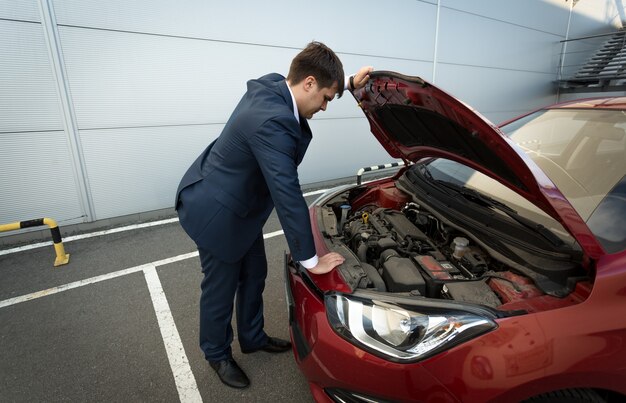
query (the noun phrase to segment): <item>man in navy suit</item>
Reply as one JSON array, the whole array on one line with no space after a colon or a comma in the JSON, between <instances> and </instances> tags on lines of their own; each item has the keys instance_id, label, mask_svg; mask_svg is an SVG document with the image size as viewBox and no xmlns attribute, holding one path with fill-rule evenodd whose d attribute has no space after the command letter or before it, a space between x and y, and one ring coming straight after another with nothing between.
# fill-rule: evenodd
<instances>
[{"instance_id":1,"label":"man in navy suit","mask_svg":"<svg viewBox=\"0 0 626 403\"><path fill-rule=\"evenodd\" d=\"M333 51L320 42L312 42L293 59L287 78L277 74L270 74L248 82L247 91L235 109L217 140L210 144L191 166L182 179L176 195L176 206L182 227L198 246L204 278L201 285L200 314L200 345L210 365L216 372L222 382L232 387L243 388L249 386L249 379L233 359L231 355L233 302L236 294L236 314L239 343L243 354L261 350L273 353L288 351L291 347L290 342L269 336L264 332L263 303L262 298L267 270L262 228L275 206L293 258L315 274L327 273L345 260L341 255L333 252L317 258L307 206L301 192L297 170L312 137L307 120L322 109L337 95L342 96L345 81L342 63ZM360 88L368 80L371 67L365 67L348 80L352 88Z\"/></svg>"}]
</instances>

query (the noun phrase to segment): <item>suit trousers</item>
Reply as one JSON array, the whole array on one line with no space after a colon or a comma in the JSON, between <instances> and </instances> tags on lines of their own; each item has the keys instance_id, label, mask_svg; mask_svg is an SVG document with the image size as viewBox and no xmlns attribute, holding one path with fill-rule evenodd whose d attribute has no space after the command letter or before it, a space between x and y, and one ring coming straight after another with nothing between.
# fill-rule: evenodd
<instances>
[{"instance_id":1,"label":"suit trousers","mask_svg":"<svg viewBox=\"0 0 626 403\"><path fill-rule=\"evenodd\" d=\"M269 338L264 331L263 304L262 294L265 286L265 281L267 274L267 263L262 232L241 260L235 263L229 263L219 260L205 249L198 247L204 277L201 284L200 313L200 346L208 361L220 361L232 355L231 344L233 340L233 330L231 325L234 301L236 296L236 317L238 341L242 349L255 349L264 345Z\"/></svg>"}]
</instances>

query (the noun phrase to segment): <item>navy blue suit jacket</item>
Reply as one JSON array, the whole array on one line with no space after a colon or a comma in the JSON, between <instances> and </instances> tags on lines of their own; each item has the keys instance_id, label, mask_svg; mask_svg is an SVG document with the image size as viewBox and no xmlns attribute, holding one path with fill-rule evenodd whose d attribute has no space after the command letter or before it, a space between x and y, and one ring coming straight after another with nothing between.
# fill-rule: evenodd
<instances>
[{"instance_id":1,"label":"navy blue suit jacket","mask_svg":"<svg viewBox=\"0 0 626 403\"><path fill-rule=\"evenodd\" d=\"M221 260L234 263L243 257L257 237L261 235L263 226L272 210L275 206L291 252L295 260L305 260L315 255L315 248L311 230L307 205L302 195L296 169L303 157L312 137L307 121L302 117L300 125L294 115L292 99L284 77L278 74L270 74L247 83L247 91L235 109L217 140L210 144L185 173L177 190L176 205L182 227L197 244Z\"/></svg>"}]
</instances>

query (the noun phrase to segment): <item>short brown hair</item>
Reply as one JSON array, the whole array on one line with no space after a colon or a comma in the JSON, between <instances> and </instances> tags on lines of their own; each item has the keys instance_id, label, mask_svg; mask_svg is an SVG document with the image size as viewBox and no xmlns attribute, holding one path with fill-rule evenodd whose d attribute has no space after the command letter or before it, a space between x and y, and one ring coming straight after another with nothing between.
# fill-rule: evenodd
<instances>
[{"instance_id":1,"label":"short brown hair","mask_svg":"<svg viewBox=\"0 0 626 403\"><path fill-rule=\"evenodd\" d=\"M344 72L342 64L339 58L332 50L322 43L314 41L308 44L292 61L287 78L290 83L295 84L299 83L309 76L313 76L318 81L320 88L330 88L336 82L338 86L338 96L341 97L344 89Z\"/></svg>"}]
</instances>

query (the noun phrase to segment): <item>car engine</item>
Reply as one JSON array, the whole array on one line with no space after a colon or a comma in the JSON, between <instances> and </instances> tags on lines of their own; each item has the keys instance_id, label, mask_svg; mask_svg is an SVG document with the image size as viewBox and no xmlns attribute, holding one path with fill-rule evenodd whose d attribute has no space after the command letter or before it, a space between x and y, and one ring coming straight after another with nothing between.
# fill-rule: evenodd
<instances>
[{"instance_id":1,"label":"car engine","mask_svg":"<svg viewBox=\"0 0 626 403\"><path fill-rule=\"evenodd\" d=\"M353 290L359 289L395 295L477 304L513 314L520 312L533 312L576 304L587 298L592 287L577 257L578 252L561 249L540 249L546 244L524 243L518 232L512 237L494 230L489 231L487 223L478 229L462 221L458 223L426 204L406 189L401 177L399 181L383 181L370 185L337 192L331 197L317 204L318 226L330 250L342 254L347 260L338 268L341 275ZM500 230L515 232L507 226L501 226ZM446 213L460 211L447 208Z\"/></svg>"},{"instance_id":2,"label":"car engine","mask_svg":"<svg viewBox=\"0 0 626 403\"><path fill-rule=\"evenodd\" d=\"M431 298L443 298L478 303L494 307L499 306L502 302L485 281L493 277L502 277L493 271L487 254L461 234L450 233L435 217L423 211L414 203L408 203L401 211L387 208L367 207L356 212L338 224L344 242L357 256L367 276L368 280L363 288L372 288L378 291L425 296Z\"/></svg>"}]
</instances>

